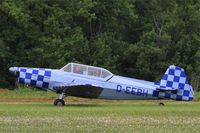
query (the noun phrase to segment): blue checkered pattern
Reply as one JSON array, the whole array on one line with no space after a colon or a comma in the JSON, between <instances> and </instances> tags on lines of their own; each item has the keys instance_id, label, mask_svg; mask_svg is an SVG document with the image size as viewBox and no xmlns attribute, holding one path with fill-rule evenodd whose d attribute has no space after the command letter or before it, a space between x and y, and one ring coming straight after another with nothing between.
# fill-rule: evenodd
<instances>
[{"instance_id":1,"label":"blue checkered pattern","mask_svg":"<svg viewBox=\"0 0 200 133\"><path fill-rule=\"evenodd\" d=\"M29 85L43 88L47 88L49 87L49 83L51 75L51 71L50 69L36 68L20 68L19 75L19 81L20 83Z\"/></svg>"},{"instance_id":2,"label":"blue checkered pattern","mask_svg":"<svg viewBox=\"0 0 200 133\"><path fill-rule=\"evenodd\" d=\"M156 82L155 84L158 89L158 90L153 91L153 96L155 97L171 99L180 100L192 100L193 98L193 91L191 86L190 86L185 73L184 69L173 65L169 67L162 78L160 82Z\"/></svg>"}]
</instances>

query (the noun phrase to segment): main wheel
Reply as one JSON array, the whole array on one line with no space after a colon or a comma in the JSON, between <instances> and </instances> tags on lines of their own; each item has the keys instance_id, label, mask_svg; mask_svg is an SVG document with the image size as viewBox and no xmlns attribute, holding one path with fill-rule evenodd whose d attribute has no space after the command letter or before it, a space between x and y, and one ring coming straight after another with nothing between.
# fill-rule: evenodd
<instances>
[{"instance_id":1,"label":"main wheel","mask_svg":"<svg viewBox=\"0 0 200 133\"><path fill-rule=\"evenodd\" d=\"M161 102L160 101L159 106L165 106L165 104Z\"/></svg>"},{"instance_id":2,"label":"main wheel","mask_svg":"<svg viewBox=\"0 0 200 133\"><path fill-rule=\"evenodd\" d=\"M64 100L62 99L57 99L54 101L54 105L57 106L64 106L65 104Z\"/></svg>"}]
</instances>

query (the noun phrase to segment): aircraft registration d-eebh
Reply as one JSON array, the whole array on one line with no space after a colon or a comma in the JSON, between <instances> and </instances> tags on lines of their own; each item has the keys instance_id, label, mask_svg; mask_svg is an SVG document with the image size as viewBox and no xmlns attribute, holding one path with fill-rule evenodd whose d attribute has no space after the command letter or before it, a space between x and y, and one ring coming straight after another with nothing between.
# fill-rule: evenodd
<instances>
[{"instance_id":1,"label":"aircraft registration d-eebh","mask_svg":"<svg viewBox=\"0 0 200 133\"><path fill-rule=\"evenodd\" d=\"M162 78L159 82L152 82L119 76L113 74L107 70L103 68L86 65L74 63L70 63L60 69L33 68L21 67L13 67L9 68L9 71L18 75L18 79L19 83L50 90L58 93L59 97L54 101L54 105L65 105L64 98L67 96L72 96L86 98L113 99L111 100L143 100L170 99L184 101L189 101L193 100L194 93L192 87L189 83L187 77L183 68L177 66L171 65L167 70ZM162 102L161 105L165 105Z\"/></svg>"}]
</instances>

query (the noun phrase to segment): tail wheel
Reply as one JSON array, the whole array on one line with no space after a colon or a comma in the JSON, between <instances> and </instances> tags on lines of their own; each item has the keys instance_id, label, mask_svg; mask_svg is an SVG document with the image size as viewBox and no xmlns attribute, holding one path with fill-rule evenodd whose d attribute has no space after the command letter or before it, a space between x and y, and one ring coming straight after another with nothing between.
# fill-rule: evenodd
<instances>
[{"instance_id":1,"label":"tail wheel","mask_svg":"<svg viewBox=\"0 0 200 133\"><path fill-rule=\"evenodd\" d=\"M65 101L62 99L57 99L54 101L54 105L57 106L64 106L65 105Z\"/></svg>"}]
</instances>

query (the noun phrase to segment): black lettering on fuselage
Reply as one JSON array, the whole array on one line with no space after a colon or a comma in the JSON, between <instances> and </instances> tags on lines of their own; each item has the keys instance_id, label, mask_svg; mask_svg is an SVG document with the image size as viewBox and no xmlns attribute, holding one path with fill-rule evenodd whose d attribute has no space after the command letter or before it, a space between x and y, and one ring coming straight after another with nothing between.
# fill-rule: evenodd
<instances>
[{"instance_id":1,"label":"black lettering on fuselage","mask_svg":"<svg viewBox=\"0 0 200 133\"><path fill-rule=\"evenodd\" d=\"M128 94L132 93L131 92L131 87L127 86L126 89L125 93L126 92Z\"/></svg>"},{"instance_id":2,"label":"black lettering on fuselage","mask_svg":"<svg viewBox=\"0 0 200 133\"><path fill-rule=\"evenodd\" d=\"M117 85L116 90L116 92L125 92L126 94L130 94L139 96L143 96L147 97L148 95L148 89L138 88L136 87L126 86L124 89L122 85Z\"/></svg>"},{"instance_id":3,"label":"black lettering on fuselage","mask_svg":"<svg viewBox=\"0 0 200 133\"><path fill-rule=\"evenodd\" d=\"M121 85L117 85L116 93L117 92L121 92L122 88L122 86Z\"/></svg>"}]
</instances>

